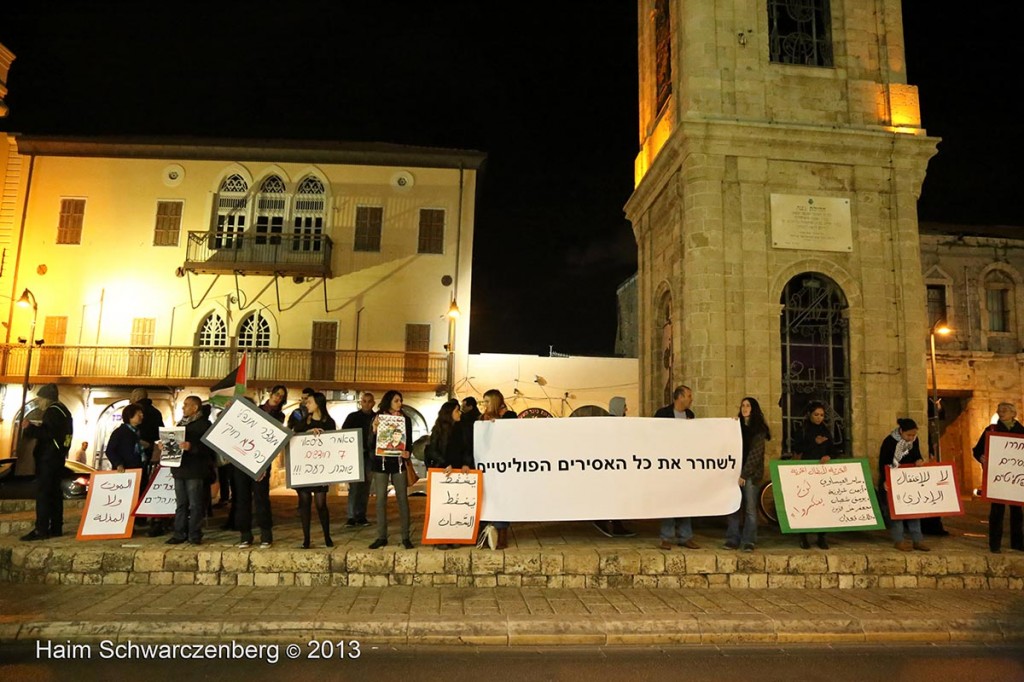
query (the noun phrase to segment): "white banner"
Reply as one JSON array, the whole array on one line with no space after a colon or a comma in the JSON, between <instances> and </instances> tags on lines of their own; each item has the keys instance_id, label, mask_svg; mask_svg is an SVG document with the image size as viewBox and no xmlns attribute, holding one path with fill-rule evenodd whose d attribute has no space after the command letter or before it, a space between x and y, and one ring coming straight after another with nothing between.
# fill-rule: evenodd
<instances>
[{"instance_id":1,"label":"white banner","mask_svg":"<svg viewBox=\"0 0 1024 682\"><path fill-rule=\"evenodd\" d=\"M287 487L292 488L323 485L364 480L362 437L362 429L325 432L320 434L304 433L296 434L289 439L287 447Z\"/></svg>"},{"instance_id":2,"label":"white banner","mask_svg":"<svg viewBox=\"0 0 1024 682\"><path fill-rule=\"evenodd\" d=\"M92 474L85 506L82 515L77 535L77 540L131 538L135 518L132 513L136 505L141 479L141 469L130 469L123 472L111 471L97 471Z\"/></svg>"},{"instance_id":3,"label":"white banner","mask_svg":"<svg viewBox=\"0 0 1024 682\"><path fill-rule=\"evenodd\" d=\"M171 469L159 465L155 470L153 477L138 506L134 512L137 517L141 516L174 517L176 510L176 502L175 487Z\"/></svg>"},{"instance_id":4,"label":"white banner","mask_svg":"<svg viewBox=\"0 0 1024 682\"><path fill-rule=\"evenodd\" d=\"M986 443L986 459L983 497L987 499L1005 503L1020 505L1024 503L1024 439L1019 435L990 433Z\"/></svg>"},{"instance_id":5,"label":"white banner","mask_svg":"<svg viewBox=\"0 0 1024 682\"><path fill-rule=\"evenodd\" d=\"M485 493L480 518L493 521L613 520L727 515L740 506L741 433L737 419L675 419L592 417L586 418L479 421L474 426L475 461L484 474Z\"/></svg>"},{"instance_id":6,"label":"white banner","mask_svg":"<svg viewBox=\"0 0 1024 682\"><path fill-rule=\"evenodd\" d=\"M912 464L896 468L886 467L890 516L894 519L919 518L934 516L962 515L964 513L960 499L955 467L951 464L941 463L918 465Z\"/></svg>"},{"instance_id":7,"label":"white banner","mask_svg":"<svg viewBox=\"0 0 1024 682\"><path fill-rule=\"evenodd\" d=\"M284 448L291 432L252 403L244 398L237 398L218 415L217 419L202 437L202 442L229 459L238 468L257 481L271 465L272 461Z\"/></svg>"}]
</instances>

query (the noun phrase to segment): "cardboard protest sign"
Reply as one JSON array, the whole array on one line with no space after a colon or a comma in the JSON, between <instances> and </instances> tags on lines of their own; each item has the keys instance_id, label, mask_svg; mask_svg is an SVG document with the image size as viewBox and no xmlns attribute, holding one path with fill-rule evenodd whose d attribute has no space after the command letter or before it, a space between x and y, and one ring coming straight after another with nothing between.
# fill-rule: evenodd
<instances>
[{"instance_id":1,"label":"cardboard protest sign","mask_svg":"<svg viewBox=\"0 0 1024 682\"><path fill-rule=\"evenodd\" d=\"M361 428L349 430L325 432L319 434L305 433L296 434L289 439L287 447L287 464L286 469L287 487L292 488L323 485L364 480L364 471Z\"/></svg>"},{"instance_id":2,"label":"cardboard protest sign","mask_svg":"<svg viewBox=\"0 0 1024 682\"><path fill-rule=\"evenodd\" d=\"M897 468L887 467L885 471L890 515L892 519L908 519L941 516L963 515L964 511L960 498L956 469L952 463L932 463L919 466L908 464Z\"/></svg>"},{"instance_id":3,"label":"cardboard protest sign","mask_svg":"<svg viewBox=\"0 0 1024 682\"><path fill-rule=\"evenodd\" d=\"M449 475L444 474L444 469L427 469L427 500L422 539L422 544L475 544L482 496L482 478L480 472L475 470L468 473L453 470Z\"/></svg>"},{"instance_id":4,"label":"cardboard protest sign","mask_svg":"<svg viewBox=\"0 0 1024 682\"><path fill-rule=\"evenodd\" d=\"M679 419L582 417L570 419L507 419L474 423L474 458L485 479L488 493L482 500L482 520L520 521L636 519L726 515L740 508L739 474L742 457L742 441L738 420L727 418L685 420Z\"/></svg>"},{"instance_id":5,"label":"cardboard protest sign","mask_svg":"<svg viewBox=\"0 0 1024 682\"><path fill-rule=\"evenodd\" d=\"M141 469L131 469L123 472L111 471L97 471L92 474L86 502L77 533L77 540L87 540L131 538L135 518L132 513L136 506L141 478Z\"/></svg>"},{"instance_id":6,"label":"cardboard protest sign","mask_svg":"<svg viewBox=\"0 0 1024 682\"><path fill-rule=\"evenodd\" d=\"M217 419L202 438L204 443L230 460L237 467L255 480L259 479L270 466L273 460L285 447L291 432L248 400L241 398L235 400L219 414Z\"/></svg>"},{"instance_id":7,"label":"cardboard protest sign","mask_svg":"<svg viewBox=\"0 0 1024 682\"><path fill-rule=\"evenodd\" d=\"M389 456L400 457L408 448L408 442L409 434L405 433L406 428L405 417L401 415L389 415L381 414L376 418L378 423L376 435L376 455L381 456Z\"/></svg>"},{"instance_id":8,"label":"cardboard protest sign","mask_svg":"<svg viewBox=\"0 0 1024 682\"><path fill-rule=\"evenodd\" d=\"M986 439L982 497L988 501L1014 505L1024 505L1024 436L1006 433L989 432Z\"/></svg>"},{"instance_id":9,"label":"cardboard protest sign","mask_svg":"<svg viewBox=\"0 0 1024 682\"><path fill-rule=\"evenodd\" d=\"M772 460L770 464L773 491L781 529L785 533L826 532L881 529L885 527L872 483L869 465L866 459L832 460L824 464L813 462Z\"/></svg>"},{"instance_id":10,"label":"cardboard protest sign","mask_svg":"<svg viewBox=\"0 0 1024 682\"><path fill-rule=\"evenodd\" d=\"M176 499L174 482L171 469L161 466L157 466L147 489L143 494L135 511L135 516L158 517L174 517L176 510Z\"/></svg>"},{"instance_id":11,"label":"cardboard protest sign","mask_svg":"<svg viewBox=\"0 0 1024 682\"><path fill-rule=\"evenodd\" d=\"M181 443L185 442L185 427L176 426L174 427L160 427L158 431L159 433L159 441L161 445L160 458L160 465L164 467L179 467L181 463L182 453Z\"/></svg>"}]
</instances>

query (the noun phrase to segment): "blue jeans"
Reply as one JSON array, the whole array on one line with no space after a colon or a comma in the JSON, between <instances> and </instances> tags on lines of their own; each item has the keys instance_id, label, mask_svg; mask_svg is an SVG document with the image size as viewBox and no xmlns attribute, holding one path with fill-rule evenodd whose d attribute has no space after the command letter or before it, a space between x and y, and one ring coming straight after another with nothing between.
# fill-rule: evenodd
<instances>
[{"instance_id":1,"label":"blue jeans","mask_svg":"<svg viewBox=\"0 0 1024 682\"><path fill-rule=\"evenodd\" d=\"M368 501L371 485L371 478L372 474L369 469L369 462L364 460L364 478L360 481L350 482L348 489L347 518L352 520L361 519L365 519L367 514Z\"/></svg>"},{"instance_id":2,"label":"blue jeans","mask_svg":"<svg viewBox=\"0 0 1024 682\"><path fill-rule=\"evenodd\" d=\"M913 543L919 543L923 541L923 537L920 519L911 519L899 520L891 519L888 501L888 493L882 488L878 488L877 493L880 508L885 522L889 527L891 538L894 543L900 543L904 540L905 525Z\"/></svg>"},{"instance_id":3,"label":"blue jeans","mask_svg":"<svg viewBox=\"0 0 1024 682\"><path fill-rule=\"evenodd\" d=\"M196 543L202 540L202 523L205 517L204 510L205 490L206 486L202 479L181 479L175 478L174 482L176 505L173 536L178 539L183 540L187 538L190 542Z\"/></svg>"},{"instance_id":4,"label":"blue jeans","mask_svg":"<svg viewBox=\"0 0 1024 682\"><path fill-rule=\"evenodd\" d=\"M747 479L741 489L742 493L742 503L740 508L728 517L726 536L727 542L738 545L757 544L757 504L761 482ZM740 530L740 522L742 516L743 518L742 537Z\"/></svg>"},{"instance_id":5,"label":"blue jeans","mask_svg":"<svg viewBox=\"0 0 1024 682\"><path fill-rule=\"evenodd\" d=\"M661 540L672 542L674 537L676 543L684 543L692 539L693 535L692 524L692 518L674 518L664 519L661 524L660 533Z\"/></svg>"}]
</instances>

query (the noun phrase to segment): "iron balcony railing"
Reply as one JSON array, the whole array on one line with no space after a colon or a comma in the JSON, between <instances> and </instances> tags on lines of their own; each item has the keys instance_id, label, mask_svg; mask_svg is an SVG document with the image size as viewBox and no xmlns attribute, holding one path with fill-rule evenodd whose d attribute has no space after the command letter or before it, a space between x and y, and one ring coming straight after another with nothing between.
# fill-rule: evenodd
<instances>
[{"instance_id":1,"label":"iron balcony railing","mask_svg":"<svg viewBox=\"0 0 1024 682\"><path fill-rule=\"evenodd\" d=\"M188 233L184 269L201 274L223 274L237 271L249 274L331 277L332 241L326 235L304 232L283 233L269 232L256 232L251 228L245 231L192 231Z\"/></svg>"},{"instance_id":2,"label":"iron balcony railing","mask_svg":"<svg viewBox=\"0 0 1024 682\"><path fill-rule=\"evenodd\" d=\"M126 381L217 382L238 365L244 349L186 347L44 346L33 349L30 374L33 383L50 378L72 378L77 383L116 383ZM375 384L395 385L412 384L438 386L446 383L448 354L440 353L350 350L270 349L248 349L247 376L249 381L280 382L312 382L354 387ZM0 345L0 368L7 383L21 383L25 376L27 349L24 345Z\"/></svg>"}]
</instances>

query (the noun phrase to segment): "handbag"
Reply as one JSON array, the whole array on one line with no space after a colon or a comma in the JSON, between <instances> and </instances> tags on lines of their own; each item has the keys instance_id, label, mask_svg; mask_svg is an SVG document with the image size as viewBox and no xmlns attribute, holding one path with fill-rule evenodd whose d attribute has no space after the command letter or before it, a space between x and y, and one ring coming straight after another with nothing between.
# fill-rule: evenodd
<instances>
[{"instance_id":1,"label":"handbag","mask_svg":"<svg viewBox=\"0 0 1024 682\"><path fill-rule=\"evenodd\" d=\"M404 465L407 484L407 487L412 487L419 481L419 477L410 461Z\"/></svg>"}]
</instances>

